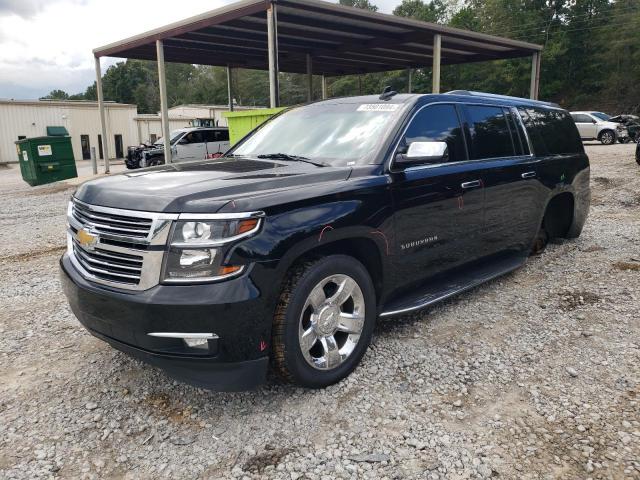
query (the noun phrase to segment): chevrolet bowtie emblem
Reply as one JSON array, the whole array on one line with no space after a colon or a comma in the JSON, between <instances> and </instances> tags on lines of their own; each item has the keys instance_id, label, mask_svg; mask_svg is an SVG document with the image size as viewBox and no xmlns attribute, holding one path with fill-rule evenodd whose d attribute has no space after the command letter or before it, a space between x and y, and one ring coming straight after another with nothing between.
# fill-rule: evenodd
<instances>
[{"instance_id":1,"label":"chevrolet bowtie emblem","mask_svg":"<svg viewBox=\"0 0 640 480\"><path fill-rule=\"evenodd\" d=\"M98 242L99 237L88 230L83 228L77 231L77 239L81 246L92 251Z\"/></svg>"}]
</instances>

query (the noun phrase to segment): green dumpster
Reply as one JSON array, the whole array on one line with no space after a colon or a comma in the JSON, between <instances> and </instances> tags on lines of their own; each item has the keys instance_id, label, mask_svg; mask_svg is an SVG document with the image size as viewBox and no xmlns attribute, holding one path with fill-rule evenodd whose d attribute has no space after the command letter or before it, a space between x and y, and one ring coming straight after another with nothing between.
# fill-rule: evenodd
<instances>
[{"instance_id":1,"label":"green dumpster","mask_svg":"<svg viewBox=\"0 0 640 480\"><path fill-rule=\"evenodd\" d=\"M54 182L65 179L78 177L71 142L71 138L67 136L48 136L18 140L16 144L22 177L29 185L34 186Z\"/></svg>"},{"instance_id":2,"label":"green dumpster","mask_svg":"<svg viewBox=\"0 0 640 480\"><path fill-rule=\"evenodd\" d=\"M251 131L274 115L285 109L287 107L279 107L277 108L235 111L233 112L224 112L223 116L227 118L229 130L230 141L231 147Z\"/></svg>"}]
</instances>

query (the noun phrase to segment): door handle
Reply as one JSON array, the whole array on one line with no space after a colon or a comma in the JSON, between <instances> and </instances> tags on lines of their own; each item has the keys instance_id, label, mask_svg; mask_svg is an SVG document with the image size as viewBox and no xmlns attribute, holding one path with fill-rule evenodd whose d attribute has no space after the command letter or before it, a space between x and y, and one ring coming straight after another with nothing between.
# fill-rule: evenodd
<instances>
[{"instance_id":1,"label":"door handle","mask_svg":"<svg viewBox=\"0 0 640 480\"><path fill-rule=\"evenodd\" d=\"M528 171L530 172L525 172L521 174L521 177L524 179L533 178L536 176L536 172L534 171Z\"/></svg>"},{"instance_id":2,"label":"door handle","mask_svg":"<svg viewBox=\"0 0 640 480\"><path fill-rule=\"evenodd\" d=\"M461 184L461 188L465 189L476 188L481 186L482 184L480 180L475 180L473 181L465 182Z\"/></svg>"}]
</instances>

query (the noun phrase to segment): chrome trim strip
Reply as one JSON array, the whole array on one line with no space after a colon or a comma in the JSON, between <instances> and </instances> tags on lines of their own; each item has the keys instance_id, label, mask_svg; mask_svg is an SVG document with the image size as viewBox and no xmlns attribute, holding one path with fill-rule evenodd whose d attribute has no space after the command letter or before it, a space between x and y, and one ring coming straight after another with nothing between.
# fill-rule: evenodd
<instances>
[{"instance_id":1,"label":"chrome trim strip","mask_svg":"<svg viewBox=\"0 0 640 480\"><path fill-rule=\"evenodd\" d=\"M142 266L136 267L118 264L92 258L86 253L81 249L76 250L79 254L82 260L89 264L92 268L96 268L91 264L96 264L100 266L110 267L118 269L130 271L138 274L137 279L139 279L139 275L142 269Z\"/></svg>"},{"instance_id":2,"label":"chrome trim strip","mask_svg":"<svg viewBox=\"0 0 640 480\"><path fill-rule=\"evenodd\" d=\"M191 284L208 283L218 281L235 277L241 275L245 270L244 264L240 269L232 273L224 275L211 277L193 278L166 278L162 279L162 284Z\"/></svg>"},{"instance_id":3,"label":"chrome trim strip","mask_svg":"<svg viewBox=\"0 0 640 480\"><path fill-rule=\"evenodd\" d=\"M82 202L74 197L72 201L80 204L93 211L125 216L143 218L154 220L159 218L172 220L178 218L178 214L148 212L135 210L123 209L93 205Z\"/></svg>"},{"instance_id":4,"label":"chrome trim strip","mask_svg":"<svg viewBox=\"0 0 640 480\"><path fill-rule=\"evenodd\" d=\"M159 338L167 338L190 339L219 339L219 335L212 333L193 333L171 332L151 332L146 335Z\"/></svg>"},{"instance_id":5,"label":"chrome trim strip","mask_svg":"<svg viewBox=\"0 0 640 480\"><path fill-rule=\"evenodd\" d=\"M183 213L178 215L177 220L225 220L244 219L265 217L265 211L255 211L253 212L244 212L222 213L205 214L193 213Z\"/></svg>"}]
</instances>

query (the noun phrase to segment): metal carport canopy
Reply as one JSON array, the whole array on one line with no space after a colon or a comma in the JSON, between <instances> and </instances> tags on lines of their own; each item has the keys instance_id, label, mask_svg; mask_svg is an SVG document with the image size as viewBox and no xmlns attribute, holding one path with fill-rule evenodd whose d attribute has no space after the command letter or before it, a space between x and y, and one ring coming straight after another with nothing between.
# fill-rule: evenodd
<instances>
[{"instance_id":1,"label":"metal carport canopy","mask_svg":"<svg viewBox=\"0 0 640 480\"><path fill-rule=\"evenodd\" d=\"M269 70L270 107L279 106L279 72L307 73L308 101L313 97L313 74L322 74L322 97L327 95L326 76L333 76L408 69L408 90L411 91L411 70L432 64L433 93L440 93L440 65L466 63L520 57L532 55L531 98L536 99L538 95L541 46L533 44L335 4L317 0L245 0L154 30L94 50L97 94L101 118L105 173L109 172L107 129L102 88L100 58L106 56L148 60L157 60L163 133L165 139L169 137L168 108L164 61L227 67L229 109L233 109L231 69L236 67ZM172 155L169 142L164 142L165 161L170 164ZM98 170L94 162L94 174Z\"/></svg>"},{"instance_id":2,"label":"metal carport canopy","mask_svg":"<svg viewBox=\"0 0 640 480\"><path fill-rule=\"evenodd\" d=\"M436 35L441 37L441 64L456 64L536 55L543 48L538 45L360 9L353 8L316 0L245 0L93 50L96 57L106 56L150 60L156 60L156 40L163 40L165 61L206 65L225 66L269 70L267 12L274 5L278 8L276 18L278 71L305 73L307 55L312 56L314 73L328 76L377 72L429 66L432 62Z\"/></svg>"}]
</instances>

